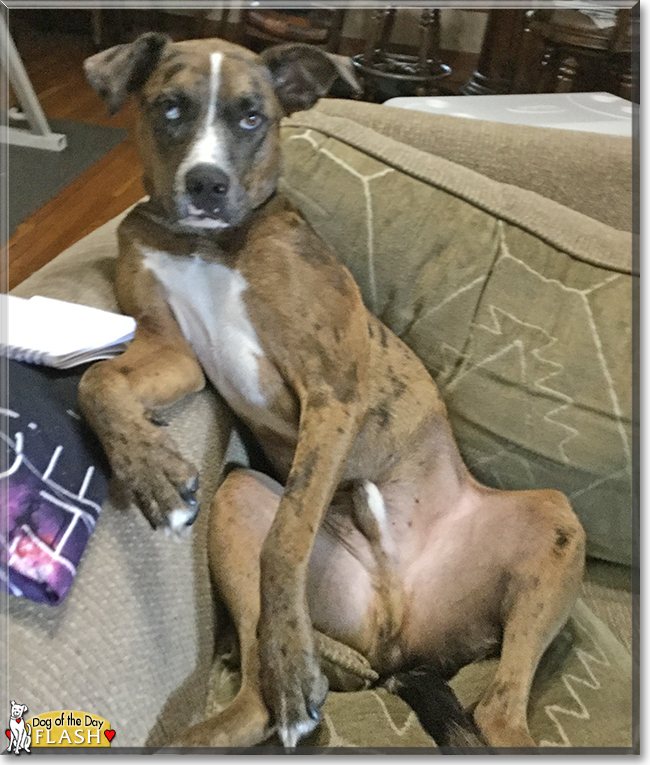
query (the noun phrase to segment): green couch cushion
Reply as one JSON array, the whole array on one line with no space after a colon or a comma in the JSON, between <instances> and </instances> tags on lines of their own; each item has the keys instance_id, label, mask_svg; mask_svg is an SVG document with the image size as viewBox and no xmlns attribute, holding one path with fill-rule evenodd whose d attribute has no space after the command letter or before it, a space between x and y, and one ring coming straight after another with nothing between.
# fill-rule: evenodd
<instances>
[{"instance_id":1,"label":"green couch cushion","mask_svg":"<svg viewBox=\"0 0 650 765\"><path fill-rule=\"evenodd\" d=\"M578 600L567 623L543 657L533 683L528 710L528 719L532 737L542 747L605 747L628 748L633 746L631 677L632 663L630 655L601 620L582 601ZM356 674L358 691L354 693L330 692L324 706L321 725L300 743L300 748L306 747L421 748L435 748L435 743L422 728L415 714L402 700L383 689L368 687L368 668L363 658L350 649L328 640L326 670L335 662L347 669L349 686L353 686L352 675ZM494 676L499 661L495 659L467 666L460 671L451 684L463 705L470 708L479 701ZM227 707L234 697L240 685L240 673L218 657L211 673L205 717L212 717ZM281 742L273 735L264 745L278 747ZM323 648L322 636L317 636L319 647Z\"/></svg>"},{"instance_id":2,"label":"green couch cushion","mask_svg":"<svg viewBox=\"0 0 650 765\"><path fill-rule=\"evenodd\" d=\"M567 494L587 530L589 554L625 564L631 561L631 352L632 236L528 190L499 182L454 163L382 135L352 120L315 111L295 114L283 123L284 187L320 235L332 246L360 284L367 306L420 355L442 391L463 456L476 477L491 486L509 489L554 487Z\"/></svg>"}]
</instances>

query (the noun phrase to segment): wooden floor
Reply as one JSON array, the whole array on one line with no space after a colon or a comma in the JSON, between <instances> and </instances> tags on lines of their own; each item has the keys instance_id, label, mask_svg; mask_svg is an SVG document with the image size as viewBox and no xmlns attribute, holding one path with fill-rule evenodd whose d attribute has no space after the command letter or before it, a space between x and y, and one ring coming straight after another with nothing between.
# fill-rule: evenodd
<instances>
[{"instance_id":1,"label":"wooden floor","mask_svg":"<svg viewBox=\"0 0 650 765\"><path fill-rule=\"evenodd\" d=\"M8 285L10 289L72 244L140 199L144 194L139 163L132 138L130 137L76 179L57 196L20 225L9 242ZM135 118L135 109L131 103L115 116L109 116L101 100L84 80L82 61L94 52L87 36L72 34L45 34L21 24L11 30L27 71L47 117L131 129Z\"/></svg>"}]
</instances>

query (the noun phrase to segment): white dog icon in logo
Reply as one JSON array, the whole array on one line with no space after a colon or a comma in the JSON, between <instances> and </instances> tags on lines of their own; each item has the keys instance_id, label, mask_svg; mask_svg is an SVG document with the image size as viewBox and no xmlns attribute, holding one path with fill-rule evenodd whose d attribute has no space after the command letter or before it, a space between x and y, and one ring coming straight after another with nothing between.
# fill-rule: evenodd
<instances>
[{"instance_id":1,"label":"white dog icon in logo","mask_svg":"<svg viewBox=\"0 0 650 765\"><path fill-rule=\"evenodd\" d=\"M13 746L13 752L18 755L22 750L30 754L31 740L31 726L25 722L24 715L28 710L27 706L23 704L19 704L12 700L10 700L11 708L9 727L6 734L11 738L7 752L11 752Z\"/></svg>"}]
</instances>

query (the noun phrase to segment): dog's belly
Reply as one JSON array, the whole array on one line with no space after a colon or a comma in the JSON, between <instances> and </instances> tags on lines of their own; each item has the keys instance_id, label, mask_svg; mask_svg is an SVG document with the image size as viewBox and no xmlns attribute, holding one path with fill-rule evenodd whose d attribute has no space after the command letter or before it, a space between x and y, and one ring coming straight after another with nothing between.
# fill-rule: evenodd
<instances>
[{"instance_id":1,"label":"dog's belly","mask_svg":"<svg viewBox=\"0 0 650 765\"><path fill-rule=\"evenodd\" d=\"M419 550L404 570L404 585L407 599L414 605L408 609L410 617L402 635L405 653L414 660L435 665L445 675L451 678L463 665L495 654L501 644L503 621L503 603L509 579L504 565L510 530L500 530L487 513L482 510L482 498L470 487L463 492L459 500L443 513L426 515L432 508L433 502L423 509L426 532L419 535Z\"/></svg>"},{"instance_id":2,"label":"dog's belly","mask_svg":"<svg viewBox=\"0 0 650 765\"><path fill-rule=\"evenodd\" d=\"M396 575L394 585L400 590L404 605L403 620L396 631L395 642L377 646L376 635L385 632L375 579L377 568L369 543L350 518L331 509L318 533L309 566L308 599L314 626L366 655L378 670L392 671L400 661L430 663L450 677L465 664L493 654L498 649L502 635L501 606L505 581L499 553L485 545L485 539L493 536L477 513L477 498L470 489L457 502L441 511L434 501L413 503L414 494L421 494L422 487L391 485L390 490L382 489L383 499L388 501L389 531L395 553L391 564Z\"/></svg>"},{"instance_id":3,"label":"dog's belly","mask_svg":"<svg viewBox=\"0 0 650 765\"><path fill-rule=\"evenodd\" d=\"M153 272L165 289L167 300L183 333L195 352L208 378L232 408L249 423L262 427L286 439L296 440L298 428L285 416L278 415L272 406L274 400L283 390L284 384L279 375L267 361L256 332L249 319L242 296L248 285L241 272L218 263L206 261L199 257L178 256L158 251L146 250L144 265ZM260 365L264 363L264 385L260 376Z\"/></svg>"}]
</instances>

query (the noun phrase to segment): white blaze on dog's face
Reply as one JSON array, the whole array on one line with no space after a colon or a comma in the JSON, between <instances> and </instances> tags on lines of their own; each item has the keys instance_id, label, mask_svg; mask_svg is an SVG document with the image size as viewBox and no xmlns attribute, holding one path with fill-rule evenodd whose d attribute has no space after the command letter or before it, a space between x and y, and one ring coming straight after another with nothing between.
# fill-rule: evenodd
<instances>
[{"instance_id":1,"label":"white blaze on dog's face","mask_svg":"<svg viewBox=\"0 0 650 765\"><path fill-rule=\"evenodd\" d=\"M185 198L186 215L183 219L190 225L222 228L226 226L223 217L222 208L225 204L229 184L230 158L227 150L228 138L224 125L217 121L217 106L220 92L223 57L223 52L210 53L209 93L204 116L188 152L176 171L175 184L177 198ZM184 118L183 110L172 95L171 100L165 104L165 122L171 126ZM261 123L261 116L251 111L244 119L244 126L250 123L251 129L257 129Z\"/></svg>"},{"instance_id":2,"label":"white blaze on dog's face","mask_svg":"<svg viewBox=\"0 0 650 765\"><path fill-rule=\"evenodd\" d=\"M145 190L167 219L191 230L223 229L239 225L276 190L280 168L279 121L284 114L309 107L329 89L338 75L355 84L343 60L306 45L276 46L259 56L241 47L216 39L173 43L162 35L148 34L128 45L117 46L85 61L86 74L92 86L105 98L111 110L116 111L131 93L139 103L138 140L143 163Z\"/></svg>"}]
</instances>

